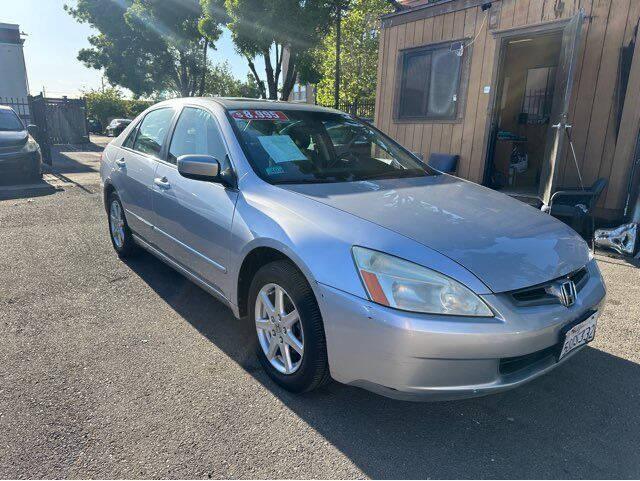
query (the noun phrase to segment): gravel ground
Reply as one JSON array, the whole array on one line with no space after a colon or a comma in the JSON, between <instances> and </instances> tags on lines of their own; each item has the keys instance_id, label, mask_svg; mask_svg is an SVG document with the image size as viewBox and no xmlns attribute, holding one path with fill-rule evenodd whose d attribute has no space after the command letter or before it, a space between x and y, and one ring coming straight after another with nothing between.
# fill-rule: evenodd
<instances>
[{"instance_id":1,"label":"gravel ground","mask_svg":"<svg viewBox=\"0 0 640 481\"><path fill-rule=\"evenodd\" d=\"M393 401L358 389L334 384L310 394L295 397L279 389L261 372L249 349L250 329L204 292L148 254L123 264L112 252L95 174L98 154L68 150L59 162L62 172L46 175L46 187L0 190L0 281L0 477L5 478L177 478L638 478L640 474L640 334L640 270L618 259L598 256L610 293L594 342L570 362L520 389L490 397L456 402L424 404Z\"/></svg>"}]
</instances>

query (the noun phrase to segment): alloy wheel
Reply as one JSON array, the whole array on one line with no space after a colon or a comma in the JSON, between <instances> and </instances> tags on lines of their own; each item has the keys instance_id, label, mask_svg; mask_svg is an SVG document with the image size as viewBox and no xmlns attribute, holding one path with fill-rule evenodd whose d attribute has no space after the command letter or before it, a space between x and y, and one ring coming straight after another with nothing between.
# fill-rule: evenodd
<instances>
[{"instance_id":1,"label":"alloy wheel","mask_svg":"<svg viewBox=\"0 0 640 481\"><path fill-rule=\"evenodd\" d=\"M292 374L298 370L302 362L304 351L304 336L302 324L296 307L291 298L282 287L273 282L262 287L256 299L255 310L255 322L259 342L267 359L275 369L284 374Z\"/></svg>"},{"instance_id":2,"label":"alloy wheel","mask_svg":"<svg viewBox=\"0 0 640 481\"><path fill-rule=\"evenodd\" d=\"M115 245L119 249L123 248L125 237L125 225L121 205L115 198L111 203L110 208L110 232Z\"/></svg>"}]
</instances>

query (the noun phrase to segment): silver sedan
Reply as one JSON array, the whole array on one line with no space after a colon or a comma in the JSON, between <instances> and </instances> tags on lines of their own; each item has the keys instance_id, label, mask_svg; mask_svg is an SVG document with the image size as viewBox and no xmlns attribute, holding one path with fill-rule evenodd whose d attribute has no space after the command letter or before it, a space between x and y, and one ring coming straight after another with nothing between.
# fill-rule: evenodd
<instances>
[{"instance_id":1,"label":"silver sedan","mask_svg":"<svg viewBox=\"0 0 640 481\"><path fill-rule=\"evenodd\" d=\"M593 339L605 295L604 282L585 242L563 223L507 196L432 169L375 128L339 111L301 104L235 99L181 99L158 103L139 116L105 150L100 167L112 244L121 258L146 249L228 305L237 318L254 326L257 357L270 377L287 390L301 392L317 388L332 379L396 398L436 400L484 395L519 386L565 362Z\"/></svg>"}]
</instances>

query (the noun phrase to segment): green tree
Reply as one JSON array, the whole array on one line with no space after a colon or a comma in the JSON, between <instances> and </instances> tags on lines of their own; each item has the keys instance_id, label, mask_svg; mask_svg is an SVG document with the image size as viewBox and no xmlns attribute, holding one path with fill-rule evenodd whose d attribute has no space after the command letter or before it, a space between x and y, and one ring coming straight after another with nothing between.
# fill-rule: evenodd
<instances>
[{"instance_id":1,"label":"green tree","mask_svg":"<svg viewBox=\"0 0 640 481\"><path fill-rule=\"evenodd\" d=\"M126 118L133 119L153 104L153 102L149 100L135 99L126 99Z\"/></svg>"},{"instance_id":2,"label":"green tree","mask_svg":"<svg viewBox=\"0 0 640 481\"><path fill-rule=\"evenodd\" d=\"M201 0L205 19L218 23L225 23L230 30L237 51L246 58L250 70L264 98L277 99L280 90L280 98L287 99L298 76L304 81L312 79L318 75L309 52L317 46L327 31L335 0L225 0L223 9L219 0ZM261 58L265 64L264 80L257 70L255 63L256 58ZM282 78L284 50L287 49L288 65L286 78Z\"/></svg>"},{"instance_id":3,"label":"green tree","mask_svg":"<svg viewBox=\"0 0 640 481\"><path fill-rule=\"evenodd\" d=\"M114 118L134 118L150 106L152 102L148 100L134 99L127 99L119 88L115 87L111 87L103 89L94 89L84 92L84 96L87 104L87 116L99 120L105 128L110 120Z\"/></svg>"},{"instance_id":4,"label":"green tree","mask_svg":"<svg viewBox=\"0 0 640 481\"><path fill-rule=\"evenodd\" d=\"M114 2L102 0L77 0L75 6L66 5L65 9L79 22L88 23L99 32L88 39L92 47L79 51L78 59L90 67L103 70L110 83L127 88L136 96L148 96L155 93L168 91L184 96L196 95L202 89L206 63L206 48L218 39L221 33L220 23L213 18L204 19L199 0L119 0Z\"/></svg>"},{"instance_id":5,"label":"green tree","mask_svg":"<svg viewBox=\"0 0 640 481\"><path fill-rule=\"evenodd\" d=\"M375 100L377 73L378 47L380 28L380 16L393 11L393 7L389 0L351 0L348 10L343 12L341 27L341 37L340 80L339 84L341 100L350 103ZM334 23L328 35L324 38L320 47L316 49L315 55L320 61L321 79L317 86L317 96L318 102L324 105L333 105L335 92L336 46L336 27Z\"/></svg>"},{"instance_id":6,"label":"green tree","mask_svg":"<svg viewBox=\"0 0 640 481\"><path fill-rule=\"evenodd\" d=\"M240 97L255 98L260 97L261 93L256 82L252 75L248 74L246 81L241 81L234 76L227 61L209 68L206 77L204 95L226 97Z\"/></svg>"},{"instance_id":7,"label":"green tree","mask_svg":"<svg viewBox=\"0 0 640 481\"><path fill-rule=\"evenodd\" d=\"M120 90L113 87L102 90L91 90L84 93L87 105L87 116L99 120L104 127L111 119L121 117L127 117L127 102Z\"/></svg>"}]
</instances>

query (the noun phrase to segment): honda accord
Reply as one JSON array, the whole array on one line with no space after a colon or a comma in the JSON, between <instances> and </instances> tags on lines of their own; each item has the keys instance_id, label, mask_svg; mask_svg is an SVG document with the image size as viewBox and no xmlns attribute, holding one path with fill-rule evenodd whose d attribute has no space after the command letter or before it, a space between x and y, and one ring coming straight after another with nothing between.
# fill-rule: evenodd
<instances>
[{"instance_id":1,"label":"honda accord","mask_svg":"<svg viewBox=\"0 0 640 481\"><path fill-rule=\"evenodd\" d=\"M240 99L189 99L170 100L154 105L133 121L105 150L100 168L110 236L117 255L127 257L144 248L226 304L238 319L252 324L257 357L274 382L293 392L311 391L332 379L399 399L443 400L484 395L520 386L569 360L593 339L605 296L604 281L585 241L565 224L521 202L478 185L432 169L378 129L340 111L303 104Z\"/></svg>"}]
</instances>

